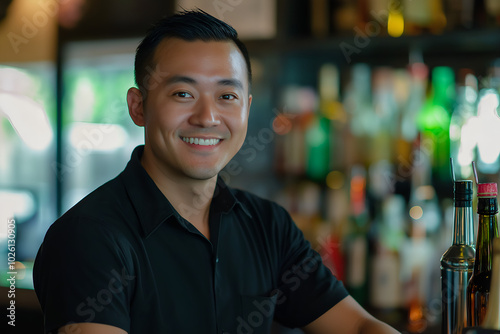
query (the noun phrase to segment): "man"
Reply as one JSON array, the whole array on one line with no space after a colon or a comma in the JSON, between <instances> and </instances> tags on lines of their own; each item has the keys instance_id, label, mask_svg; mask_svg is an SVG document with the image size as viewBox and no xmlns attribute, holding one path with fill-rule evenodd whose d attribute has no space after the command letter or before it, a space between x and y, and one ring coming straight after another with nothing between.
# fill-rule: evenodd
<instances>
[{"instance_id":1,"label":"man","mask_svg":"<svg viewBox=\"0 0 500 334\"><path fill-rule=\"evenodd\" d=\"M145 128L145 145L135 149L125 170L117 177L94 191L55 222L48 231L35 261L34 285L44 313L46 332L91 334L136 333L269 333L273 319L289 327L301 327L308 333L397 333L393 328L374 319L350 297L340 282L322 265L321 260L283 209L274 203L226 186L218 174L239 150L244 142L252 97L250 93L251 69L247 51L232 27L201 11L180 13L159 22L148 34L137 49L135 65L137 88L131 88L127 95L130 116L134 123Z\"/></svg>"}]
</instances>

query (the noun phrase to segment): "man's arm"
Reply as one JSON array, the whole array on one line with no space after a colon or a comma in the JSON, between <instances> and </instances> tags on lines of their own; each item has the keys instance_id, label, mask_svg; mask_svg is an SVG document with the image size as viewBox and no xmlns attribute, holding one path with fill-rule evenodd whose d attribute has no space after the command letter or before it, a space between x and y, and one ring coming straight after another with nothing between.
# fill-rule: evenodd
<instances>
[{"instance_id":1,"label":"man's arm","mask_svg":"<svg viewBox=\"0 0 500 334\"><path fill-rule=\"evenodd\" d=\"M388 325L378 320L371 315L363 308L350 296L348 296L321 316L302 329L308 334L358 334L394 334L400 333Z\"/></svg>"},{"instance_id":2,"label":"man's arm","mask_svg":"<svg viewBox=\"0 0 500 334\"><path fill-rule=\"evenodd\" d=\"M58 334L127 334L127 332L120 328L113 326L103 324L93 323L74 323L76 324L67 325L63 327L58 330Z\"/></svg>"}]
</instances>

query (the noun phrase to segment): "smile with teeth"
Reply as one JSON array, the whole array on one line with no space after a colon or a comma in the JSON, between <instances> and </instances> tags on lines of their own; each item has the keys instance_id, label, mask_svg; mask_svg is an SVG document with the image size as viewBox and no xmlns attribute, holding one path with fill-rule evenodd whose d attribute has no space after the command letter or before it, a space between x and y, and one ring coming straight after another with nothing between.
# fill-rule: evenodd
<instances>
[{"instance_id":1,"label":"smile with teeth","mask_svg":"<svg viewBox=\"0 0 500 334\"><path fill-rule=\"evenodd\" d=\"M212 146L217 145L220 141L220 139L210 139L198 138L194 138L182 137L182 140L187 143L192 144L204 146Z\"/></svg>"}]
</instances>

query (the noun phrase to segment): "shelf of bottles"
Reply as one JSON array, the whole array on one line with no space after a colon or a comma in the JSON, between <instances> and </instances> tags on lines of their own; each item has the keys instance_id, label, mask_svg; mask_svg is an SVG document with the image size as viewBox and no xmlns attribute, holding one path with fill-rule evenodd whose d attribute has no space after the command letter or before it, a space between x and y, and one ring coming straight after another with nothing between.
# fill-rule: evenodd
<instances>
[{"instance_id":1,"label":"shelf of bottles","mask_svg":"<svg viewBox=\"0 0 500 334\"><path fill-rule=\"evenodd\" d=\"M320 39L355 35L372 37L379 36L399 37L404 36L438 35L453 32L473 30L486 30L495 29L500 26L500 6L497 0L465 0L461 1L449 0L423 0L419 1L405 0L330 0L283 1L282 6L286 16L283 24L288 35L293 38L302 37L312 37Z\"/></svg>"},{"instance_id":2,"label":"shelf of bottles","mask_svg":"<svg viewBox=\"0 0 500 334\"><path fill-rule=\"evenodd\" d=\"M296 222L336 275L343 280L355 298L365 306L381 310L413 309L408 320L416 329L438 323L441 316L439 258L451 243L453 219L453 182L450 170L450 156L455 160L455 176L459 179L473 179L472 161L476 162L480 178L498 183L500 143L496 129L500 128L499 105L499 61L493 63L487 75L480 77L467 68L457 70L444 66L430 68L422 63L414 63L405 68L373 67L363 63L353 64L342 81L338 67L332 63L325 63L319 67L317 88L293 85L282 87L281 110L273 119L274 141L274 173L285 186L274 198L291 212Z\"/></svg>"},{"instance_id":3,"label":"shelf of bottles","mask_svg":"<svg viewBox=\"0 0 500 334\"><path fill-rule=\"evenodd\" d=\"M499 128L500 55L489 42L498 40L498 11L492 2L463 1L459 2L413 1L318 1L291 4L290 12L302 10L315 17L290 28L275 63L255 62L271 72L272 80L263 84L280 96L271 102L274 111L271 122L272 134L266 142L273 147L272 175L282 184L270 196L288 209L315 249L322 254L324 261L361 304L393 324L405 324L400 330L415 333L439 327L442 315L439 260L452 241L453 215L453 181L450 171L450 156L455 162L456 179L473 179L472 160L476 163L479 176L485 182L499 182L500 133L494 130ZM369 37L369 46L359 52L353 49L342 49L342 43L356 38ZM428 18L432 11L433 20L416 22L423 9ZM385 12L384 22L364 14ZM365 32L371 21L380 23L377 31ZM441 52L445 55L427 61L426 54L436 55ZM369 59L375 52L386 58ZM476 43L465 45L461 36ZM352 61L347 61L346 52L351 52ZM394 56L392 45L401 53ZM425 4L430 8L412 8ZM452 49L447 50L450 35ZM474 193L474 211L478 204ZM255 86L259 90L259 74ZM487 50L486 58L479 54ZM470 59L472 53L479 57Z\"/></svg>"}]
</instances>

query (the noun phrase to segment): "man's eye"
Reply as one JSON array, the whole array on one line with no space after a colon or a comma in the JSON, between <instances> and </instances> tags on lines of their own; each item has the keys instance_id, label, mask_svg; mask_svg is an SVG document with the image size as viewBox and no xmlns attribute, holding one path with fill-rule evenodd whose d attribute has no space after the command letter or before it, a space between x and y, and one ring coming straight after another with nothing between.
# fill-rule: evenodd
<instances>
[{"instance_id":1,"label":"man's eye","mask_svg":"<svg viewBox=\"0 0 500 334\"><path fill-rule=\"evenodd\" d=\"M192 95L186 92L177 92L173 94L175 95L173 96L177 96L181 98L188 98L192 97Z\"/></svg>"},{"instance_id":2,"label":"man's eye","mask_svg":"<svg viewBox=\"0 0 500 334\"><path fill-rule=\"evenodd\" d=\"M238 98L233 94L225 94L221 96L221 99L228 100L232 100Z\"/></svg>"}]
</instances>

